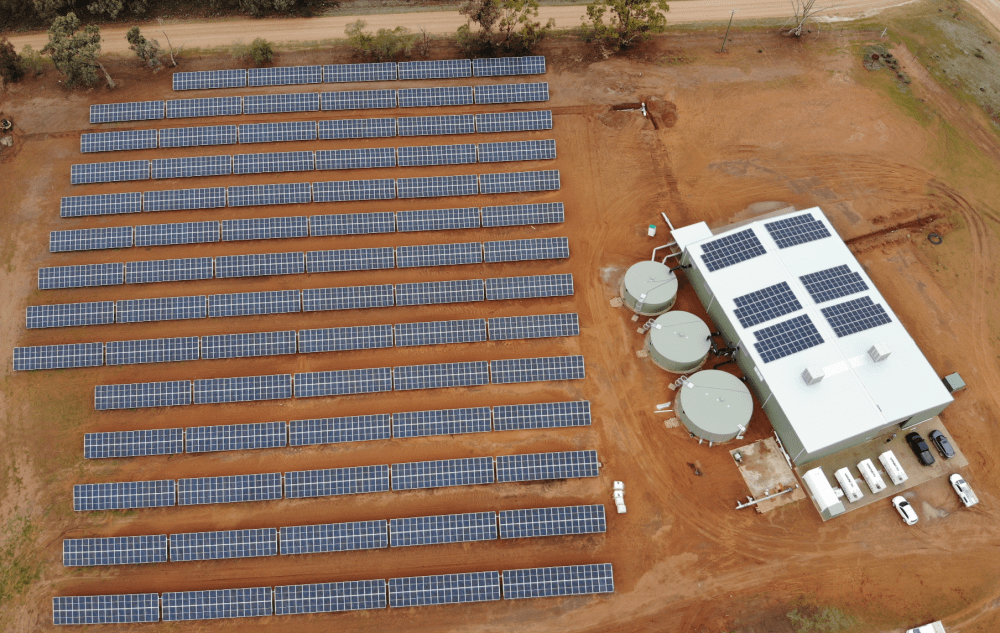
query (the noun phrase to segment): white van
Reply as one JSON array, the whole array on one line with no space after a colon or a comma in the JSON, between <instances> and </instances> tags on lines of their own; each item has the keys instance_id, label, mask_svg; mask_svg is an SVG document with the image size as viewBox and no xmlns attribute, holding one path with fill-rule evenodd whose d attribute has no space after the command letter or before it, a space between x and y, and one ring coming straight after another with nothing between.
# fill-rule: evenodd
<instances>
[{"instance_id":1,"label":"white van","mask_svg":"<svg viewBox=\"0 0 1000 633\"><path fill-rule=\"evenodd\" d=\"M865 459L858 464L858 468L870 489L873 494L877 494L886 489L886 485L879 473L875 468L873 462L869 459Z\"/></svg>"},{"instance_id":2,"label":"white van","mask_svg":"<svg viewBox=\"0 0 1000 633\"><path fill-rule=\"evenodd\" d=\"M893 452L891 450L883 453L878 456L879 460L892 481L896 485L900 485L909 478L901 466Z\"/></svg>"},{"instance_id":3,"label":"white van","mask_svg":"<svg viewBox=\"0 0 1000 633\"><path fill-rule=\"evenodd\" d=\"M847 467L837 470L834 474L836 479L850 502L855 502L863 498L863 493Z\"/></svg>"}]
</instances>

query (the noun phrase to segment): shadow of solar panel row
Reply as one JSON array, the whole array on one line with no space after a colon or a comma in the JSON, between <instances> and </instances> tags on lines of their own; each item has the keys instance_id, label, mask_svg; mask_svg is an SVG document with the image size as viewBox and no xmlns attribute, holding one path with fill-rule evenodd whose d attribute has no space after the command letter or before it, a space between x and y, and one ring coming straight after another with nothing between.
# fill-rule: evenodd
<instances>
[{"instance_id":1,"label":"shadow of solar panel row","mask_svg":"<svg viewBox=\"0 0 1000 633\"><path fill-rule=\"evenodd\" d=\"M307 66L281 67L251 68L247 70L247 83L249 87L312 84L323 83L323 67L319 65L311 65Z\"/></svg>"},{"instance_id":2,"label":"shadow of solar panel row","mask_svg":"<svg viewBox=\"0 0 1000 633\"><path fill-rule=\"evenodd\" d=\"M815 302L822 303L868 290L869 288L859 273L851 271L846 264L838 266L805 275L799 277Z\"/></svg>"},{"instance_id":3,"label":"shadow of solar panel row","mask_svg":"<svg viewBox=\"0 0 1000 633\"><path fill-rule=\"evenodd\" d=\"M407 412L392 414L392 424L393 438L406 438L458 434L491 432L491 416L489 407Z\"/></svg>"},{"instance_id":4,"label":"shadow of solar panel row","mask_svg":"<svg viewBox=\"0 0 1000 633\"><path fill-rule=\"evenodd\" d=\"M396 247L397 264L398 268L426 267L477 264L483 263L483 245L478 242L458 243L406 246Z\"/></svg>"},{"instance_id":5,"label":"shadow of solar panel row","mask_svg":"<svg viewBox=\"0 0 1000 633\"><path fill-rule=\"evenodd\" d=\"M231 186L227 188L228 207L234 207L310 203L312 199L310 183L285 183L281 184L250 185L246 186Z\"/></svg>"},{"instance_id":6,"label":"shadow of solar panel row","mask_svg":"<svg viewBox=\"0 0 1000 633\"><path fill-rule=\"evenodd\" d=\"M63 539L63 566L68 567L160 563L168 561L166 534L118 537L69 539Z\"/></svg>"},{"instance_id":7,"label":"shadow of solar panel row","mask_svg":"<svg viewBox=\"0 0 1000 633\"><path fill-rule=\"evenodd\" d=\"M596 450L585 450L500 456L497 457L497 483L535 481L590 477L598 477L598 463Z\"/></svg>"},{"instance_id":8,"label":"shadow of solar panel row","mask_svg":"<svg viewBox=\"0 0 1000 633\"><path fill-rule=\"evenodd\" d=\"M338 64L323 66L323 77L325 83L362 82L397 80L397 68L395 62L378 63Z\"/></svg>"},{"instance_id":9,"label":"shadow of solar panel row","mask_svg":"<svg viewBox=\"0 0 1000 633\"><path fill-rule=\"evenodd\" d=\"M765 223L765 227L780 249L825 238L831 235L829 231L821 221L815 219L810 212L801 215L778 220L774 222Z\"/></svg>"},{"instance_id":10,"label":"shadow of solar panel row","mask_svg":"<svg viewBox=\"0 0 1000 633\"><path fill-rule=\"evenodd\" d=\"M170 100L166 101L166 118L186 118L240 115L243 111L243 106L245 99L237 96L230 97L219 97L184 99Z\"/></svg>"},{"instance_id":11,"label":"shadow of solar panel row","mask_svg":"<svg viewBox=\"0 0 1000 633\"><path fill-rule=\"evenodd\" d=\"M62 596L53 598L53 625L112 624L125 623L158 622L160 613L159 595L155 593L146 594L128 594L85 596Z\"/></svg>"},{"instance_id":12,"label":"shadow of solar panel row","mask_svg":"<svg viewBox=\"0 0 1000 633\"><path fill-rule=\"evenodd\" d=\"M523 75L546 74L545 56L524 56L522 57L480 58L471 60L474 77L512 76Z\"/></svg>"},{"instance_id":13,"label":"shadow of solar panel row","mask_svg":"<svg viewBox=\"0 0 1000 633\"><path fill-rule=\"evenodd\" d=\"M497 540L497 526L496 515L493 511L472 513L393 519L389 521L391 547L402 547L493 540Z\"/></svg>"},{"instance_id":14,"label":"shadow of solar panel row","mask_svg":"<svg viewBox=\"0 0 1000 633\"><path fill-rule=\"evenodd\" d=\"M392 489L396 491L494 483L494 462L492 457L467 458L391 464Z\"/></svg>"},{"instance_id":15,"label":"shadow of solar panel row","mask_svg":"<svg viewBox=\"0 0 1000 633\"><path fill-rule=\"evenodd\" d=\"M387 608L385 580L373 580L281 586L275 587L274 595L275 605L275 615L320 613Z\"/></svg>"},{"instance_id":16,"label":"shadow of solar panel row","mask_svg":"<svg viewBox=\"0 0 1000 633\"><path fill-rule=\"evenodd\" d=\"M215 156L206 156L184 157L164 159L155 159L151 161L151 175L153 179L163 179L201 177L228 175L233 174L233 156L227 155L219 155Z\"/></svg>"},{"instance_id":17,"label":"shadow of solar panel row","mask_svg":"<svg viewBox=\"0 0 1000 633\"><path fill-rule=\"evenodd\" d=\"M278 275L299 274L305 274L305 258L303 252L288 252L284 253L275 253L221 256L216 257L216 277L221 278L231 278Z\"/></svg>"},{"instance_id":18,"label":"shadow of solar panel row","mask_svg":"<svg viewBox=\"0 0 1000 633\"><path fill-rule=\"evenodd\" d=\"M372 179L370 180L332 181L312 183L312 202L330 202L396 199L396 183L394 179Z\"/></svg>"},{"instance_id":19,"label":"shadow of solar panel row","mask_svg":"<svg viewBox=\"0 0 1000 633\"><path fill-rule=\"evenodd\" d=\"M182 428L110 432L86 433L84 440L84 459L92 459L117 458L179 454L184 452L184 436Z\"/></svg>"},{"instance_id":20,"label":"shadow of solar panel row","mask_svg":"<svg viewBox=\"0 0 1000 633\"><path fill-rule=\"evenodd\" d=\"M390 247L378 247L376 248L348 249L321 251L310 251L305 254L306 266L309 273L356 271L363 270L378 270L394 268L394 249Z\"/></svg>"},{"instance_id":21,"label":"shadow of solar panel row","mask_svg":"<svg viewBox=\"0 0 1000 633\"><path fill-rule=\"evenodd\" d=\"M132 509L159 507L171 507L176 505L176 482L172 480L154 480L113 483L83 484L74 485L74 511L94 511Z\"/></svg>"},{"instance_id":22,"label":"shadow of solar panel row","mask_svg":"<svg viewBox=\"0 0 1000 633\"><path fill-rule=\"evenodd\" d=\"M839 338L887 324L892 321L881 304L874 303L870 297L865 296L820 309L824 316Z\"/></svg>"},{"instance_id":23,"label":"shadow of solar panel row","mask_svg":"<svg viewBox=\"0 0 1000 633\"><path fill-rule=\"evenodd\" d=\"M81 134L80 153L93 153L115 151L125 151L158 148L157 130L151 129L149 130L136 130L90 133Z\"/></svg>"},{"instance_id":24,"label":"shadow of solar panel row","mask_svg":"<svg viewBox=\"0 0 1000 633\"><path fill-rule=\"evenodd\" d=\"M302 290L302 309L307 312L387 307L394 305L393 285L389 284L378 285L309 289Z\"/></svg>"},{"instance_id":25,"label":"shadow of solar panel row","mask_svg":"<svg viewBox=\"0 0 1000 633\"><path fill-rule=\"evenodd\" d=\"M125 284L131 284L200 280L213 278L213 257L208 257L165 260L128 262L125 267Z\"/></svg>"},{"instance_id":26,"label":"shadow of solar panel row","mask_svg":"<svg viewBox=\"0 0 1000 633\"><path fill-rule=\"evenodd\" d=\"M49 252L65 252L110 249L129 248L133 246L133 227L110 227L108 228L100 228L54 231L50 232Z\"/></svg>"},{"instance_id":27,"label":"shadow of solar panel row","mask_svg":"<svg viewBox=\"0 0 1000 633\"><path fill-rule=\"evenodd\" d=\"M400 211L395 214L399 232L429 231L474 228L480 228L480 218L479 209L475 207L462 208Z\"/></svg>"},{"instance_id":28,"label":"shadow of solar panel row","mask_svg":"<svg viewBox=\"0 0 1000 633\"><path fill-rule=\"evenodd\" d=\"M174 297L124 300L118 300L116 307L117 323L130 323L207 318L207 296L186 296L184 297Z\"/></svg>"},{"instance_id":29,"label":"shadow of solar panel row","mask_svg":"<svg viewBox=\"0 0 1000 633\"><path fill-rule=\"evenodd\" d=\"M405 80L434 79L472 77L472 66L469 59L453 59L447 60L401 62L397 63L398 80Z\"/></svg>"},{"instance_id":30,"label":"shadow of solar panel row","mask_svg":"<svg viewBox=\"0 0 1000 633\"><path fill-rule=\"evenodd\" d=\"M35 329L57 327L66 327L105 324L113 323L115 319L115 303L111 301L92 302L33 306L27 306L26 317L26 329Z\"/></svg>"},{"instance_id":31,"label":"shadow of solar panel row","mask_svg":"<svg viewBox=\"0 0 1000 633\"><path fill-rule=\"evenodd\" d=\"M134 364L174 362L199 359L199 340L197 336L189 337L120 341L108 342L105 346L107 365L112 366Z\"/></svg>"},{"instance_id":32,"label":"shadow of solar panel row","mask_svg":"<svg viewBox=\"0 0 1000 633\"><path fill-rule=\"evenodd\" d=\"M208 404L261 401L265 400L288 399L292 397L292 376L288 374L257 376L243 376L227 378L201 379L193 381L194 395L194 404Z\"/></svg>"},{"instance_id":33,"label":"shadow of solar panel row","mask_svg":"<svg viewBox=\"0 0 1000 633\"><path fill-rule=\"evenodd\" d=\"M707 268L711 272L763 255L766 251L755 234L754 229L750 228L703 244L701 258Z\"/></svg>"},{"instance_id":34,"label":"shadow of solar panel row","mask_svg":"<svg viewBox=\"0 0 1000 633\"><path fill-rule=\"evenodd\" d=\"M347 149L337 150L318 150L315 154L315 170L333 170L371 168L396 167L396 157L395 148L387 147L382 148Z\"/></svg>"},{"instance_id":35,"label":"shadow of solar panel row","mask_svg":"<svg viewBox=\"0 0 1000 633\"><path fill-rule=\"evenodd\" d=\"M370 118L368 119L329 120L318 122L318 138L322 140L377 138L395 137L397 133L396 118Z\"/></svg>"},{"instance_id":36,"label":"shadow of solar panel row","mask_svg":"<svg viewBox=\"0 0 1000 633\"><path fill-rule=\"evenodd\" d=\"M454 175L448 176L406 178L397 179L398 197L402 199L412 198L475 195L479 193L478 179L476 175Z\"/></svg>"},{"instance_id":37,"label":"shadow of solar panel row","mask_svg":"<svg viewBox=\"0 0 1000 633\"><path fill-rule=\"evenodd\" d=\"M214 335L201 337L201 359L208 359L248 358L255 357L292 354L296 354L296 332L293 330L283 331Z\"/></svg>"},{"instance_id":38,"label":"shadow of solar panel row","mask_svg":"<svg viewBox=\"0 0 1000 633\"><path fill-rule=\"evenodd\" d=\"M148 191L142 194L143 210L147 212L182 210L193 210L221 208L226 206L226 189L222 187L213 187L211 188L201 188L155 191Z\"/></svg>"},{"instance_id":39,"label":"shadow of solar panel row","mask_svg":"<svg viewBox=\"0 0 1000 633\"><path fill-rule=\"evenodd\" d=\"M387 521L382 520L284 527L280 527L280 555L287 555L379 549L388 547Z\"/></svg>"},{"instance_id":40,"label":"shadow of solar panel row","mask_svg":"<svg viewBox=\"0 0 1000 633\"><path fill-rule=\"evenodd\" d=\"M395 343L396 347L405 347L429 345L481 342L487 340L486 320L482 319L459 320L407 323L398 324L394 325Z\"/></svg>"},{"instance_id":41,"label":"shadow of solar panel row","mask_svg":"<svg viewBox=\"0 0 1000 633\"><path fill-rule=\"evenodd\" d=\"M147 101L143 102L136 102L101 104L91 105L89 111L89 123L122 122L129 121L156 120L164 118L164 101Z\"/></svg>"},{"instance_id":42,"label":"shadow of solar panel row","mask_svg":"<svg viewBox=\"0 0 1000 633\"><path fill-rule=\"evenodd\" d=\"M190 147L235 144L238 142L238 125L218 125L216 126L200 126L180 128L168 128L159 130L159 148Z\"/></svg>"},{"instance_id":43,"label":"shadow of solar panel row","mask_svg":"<svg viewBox=\"0 0 1000 633\"><path fill-rule=\"evenodd\" d=\"M239 450L249 450L280 447L286 446L286 423L282 422L255 423L193 427L188 427L185 432L187 453L200 453Z\"/></svg>"},{"instance_id":44,"label":"shadow of solar panel row","mask_svg":"<svg viewBox=\"0 0 1000 633\"><path fill-rule=\"evenodd\" d=\"M419 146L399 147L399 166L423 166L446 165L468 164L477 162L476 144L456 144L454 145Z\"/></svg>"},{"instance_id":45,"label":"shadow of solar panel row","mask_svg":"<svg viewBox=\"0 0 1000 633\"><path fill-rule=\"evenodd\" d=\"M81 343L79 344L61 344L44 346L18 347L14 348L13 357L13 371L21 371L102 366L104 362L103 343Z\"/></svg>"},{"instance_id":46,"label":"shadow of solar panel row","mask_svg":"<svg viewBox=\"0 0 1000 633\"><path fill-rule=\"evenodd\" d=\"M395 90L387 89L379 90L364 90L325 92L319 94L320 102L320 109L324 111L335 111L361 109L380 109L397 107L397 96Z\"/></svg>"},{"instance_id":47,"label":"shadow of solar panel row","mask_svg":"<svg viewBox=\"0 0 1000 633\"><path fill-rule=\"evenodd\" d=\"M291 152L278 152L251 154L239 154L232 157L234 174L252 174L309 171L315 170L315 154L311 151L293 151Z\"/></svg>"},{"instance_id":48,"label":"shadow of solar panel row","mask_svg":"<svg viewBox=\"0 0 1000 633\"><path fill-rule=\"evenodd\" d=\"M546 381L585 379L584 356L576 355L574 356L564 356L529 358L490 361L490 373L493 384L507 384Z\"/></svg>"},{"instance_id":49,"label":"shadow of solar panel row","mask_svg":"<svg viewBox=\"0 0 1000 633\"><path fill-rule=\"evenodd\" d=\"M523 131L532 131L549 130L553 128L552 111L522 111L518 112L485 113L475 115L475 131L479 133L493 133Z\"/></svg>"},{"instance_id":50,"label":"shadow of solar panel row","mask_svg":"<svg viewBox=\"0 0 1000 633\"><path fill-rule=\"evenodd\" d=\"M39 290L91 287L124 284L124 263L105 263L100 264L76 265L42 268L38 272L38 286Z\"/></svg>"},{"instance_id":51,"label":"shadow of solar panel row","mask_svg":"<svg viewBox=\"0 0 1000 633\"><path fill-rule=\"evenodd\" d=\"M606 533L606 519L604 506L599 504L501 511L498 514L500 539L526 538L597 533Z\"/></svg>"},{"instance_id":52,"label":"shadow of solar panel row","mask_svg":"<svg viewBox=\"0 0 1000 633\"><path fill-rule=\"evenodd\" d=\"M480 193L484 194L507 193L545 191L561 189L560 174L559 170L543 170L537 171L484 174L480 174Z\"/></svg>"},{"instance_id":53,"label":"shadow of solar panel row","mask_svg":"<svg viewBox=\"0 0 1000 633\"><path fill-rule=\"evenodd\" d=\"M390 414L377 414L375 415L353 416L303 420L293 420L289 422L289 446L297 446L391 439Z\"/></svg>"},{"instance_id":54,"label":"shadow of solar panel row","mask_svg":"<svg viewBox=\"0 0 1000 633\"><path fill-rule=\"evenodd\" d=\"M138 192L130 193L105 194L80 196L61 197L60 212L60 218L76 217L134 213L140 213L142 209L142 194Z\"/></svg>"},{"instance_id":55,"label":"shadow of solar panel row","mask_svg":"<svg viewBox=\"0 0 1000 633\"><path fill-rule=\"evenodd\" d=\"M238 135L240 144L264 143L294 141L312 141L317 140L317 129L315 120L304 122L288 122L245 124L239 125Z\"/></svg>"},{"instance_id":56,"label":"shadow of solar panel row","mask_svg":"<svg viewBox=\"0 0 1000 633\"><path fill-rule=\"evenodd\" d=\"M547 140L533 140L489 143L480 143L478 147L478 157L480 163L508 162L556 159L556 147L555 140L549 139Z\"/></svg>"},{"instance_id":57,"label":"shadow of solar panel row","mask_svg":"<svg viewBox=\"0 0 1000 633\"><path fill-rule=\"evenodd\" d=\"M277 528L261 528L223 531L170 534L170 561L175 562L274 556L278 555Z\"/></svg>"},{"instance_id":58,"label":"shadow of solar panel row","mask_svg":"<svg viewBox=\"0 0 1000 633\"><path fill-rule=\"evenodd\" d=\"M613 569L611 563L509 570L503 571L503 594L505 600L529 598L606 593L614 593Z\"/></svg>"},{"instance_id":59,"label":"shadow of solar panel row","mask_svg":"<svg viewBox=\"0 0 1000 633\"><path fill-rule=\"evenodd\" d=\"M475 104L504 104L549 101L549 86L547 82L539 83L505 84L483 85L475 86Z\"/></svg>"},{"instance_id":60,"label":"shadow of solar panel row","mask_svg":"<svg viewBox=\"0 0 1000 633\"><path fill-rule=\"evenodd\" d=\"M175 223L152 225L140 225L135 227L136 247L207 243L219 242L220 232L220 223L216 221L202 221L198 222Z\"/></svg>"},{"instance_id":61,"label":"shadow of solar panel row","mask_svg":"<svg viewBox=\"0 0 1000 633\"><path fill-rule=\"evenodd\" d=\"M734 301L737 307L733 312L743 327L746 328L775 319L779 317L802 309L802 306L786 282L779 283L735 298Z\"/></svg>"},{"instance_id":62,"label":"shadow of solar panel row","mask_svg":"<svg viewBox=\"0 0 1000 633\"><path fill-rule=\"evenodd\" d=\"M428 305L480 301L484 301L484 281L480 279L396 284L395 288L396 306Z\"/></svg>"},{"instance_id":63,"label":"shadow of solar panel row","mask_svg":"<svg viewBox=\"0 0 1000 633\"><path fill-rule=\"evenodd\" d=\"M310 353L387 348L393 346L393 334L391 325L371 325L303 330L299 330L299 340L298 353Z\"/></svg>"},{"instance_id":64,"label":"shadow of solar panel row","mask_svg":"<svg viewBox=\"0 0 1000 633\"><path fill-rule=\"evenodd\" d=\"M315 215L309 217L309 228L311 236L355 235L390 233L395 232L395 214L391 212L373 212L371 213L345 214Z\"/></svg>"},{"instance_id":65,"label":"shadow of solar panel row","mask_svg":"<svg viewBox=\"0 0 1000 633\"><path fill-rule=\"evenodd\" d=\"M241 88L247 86L247 69L228 69L224 70L184 72L174 72L172 76L172 87L174 91L205 89L232 88Z\"/></svg>"},{"instance_id":66,"label":"shadow of solar panel row","mask_svg":"<svg viewBox=\"0 0 1000 633\"><path fill-rule=\"evenodd\" d=\"M162 594L162 621L178 621L267 616L273 615L273 600L271 587L247 588L203 591L169 592Z\"/></svg>"},{"instance_id":67,"label":"shadow of solar panel row","mask_svg":"<svg viewBox=\"0 0 1000 633\"><path fill-rule=\"evenodd\" d=\"M502 300L567 296L574 295L573 274L554 274L485 279L485 294L486 300Z\"/></svg>"},{"instance_id":68,"label":"shadow of solar panel row","mask_svg":"<svg viewBox=\"0 0 1000 633\"><path fill-rule=\"evenodd\" d=\"M562 223L565 219L564 205L561 201L554 203L541 203L517 205L482 207L482 227L524 226L529 225Z\"/></svg>"},{"instance_id":69,"label":"shadow of solar panel row","mask_svg":"<svg viewBox=\"0 0 1000 633\"><path fill-rule=\"evenodd\" d=\"M591 425L591 410L589 400L517 405L493 406L493 426L495 431L521 430L545 428L559 428Z\"/></svg>"},{"instance_id":70,"label":"shadow of solar panel row","mask_svg":"<svg viewBox=\"0 0 1000 633\"><path fill-rule=\"evenodd\" d=\"M192 505L247 502L282 499L282 485L281 472L260 474L182 479L177 481L178 505Z\"/></svg>"},{"instance_id":71,"label":"shadow of solar panel row","mask_svg":"<svg viewBox=\"0 0 1000 633\"><path fill-rule=\"evenodd\" d=\"M447 87L417 88L398 89L398 104L400 108L413 107L428 107L470 105L474 103L474 94L472 86L451 86Z\"/></svg>"},{"instance_id":72,"label":"shadow of solar panel row","mask_svg":"<svg viewBox=\"0 0 1000 633\"><path fill-rule=\"evenodd\" d=\"M354 467L289 472L285 472L285 498L291 499L385 492L389 490L389 467L385 465Z\"/></svg>"},{"instance_id":73,"label":"shadow of solar panel row","mask_svg":"<svg viewBox=\"0 0 1000 633\"><path fill-rule=\"evenodd\" d=\"M399 391L485 385L489 383L487 361L474 361L468 362L429 364L420 365L398 366L393 368L393 389Z\"/></svg>"},{"instance_id":74,"label":"shadow of solar panel row","mask_svg":"<svg viewBox=\"0 0 1000 633\"><path fill-rule=\"evenodd\" d=\"M133 161L120 161L96 163L78 164L71 165L71 184L81 184L119 182L142 180L148 180L150 176L150 160L135 160Z\"/></svg>"},{"instance_id":75,"label":"shadow of solar panel row","mask_svg":"<svg viewBox=\"0 0 1000 633\"><path fill-rule=\"evenodd\" d=\"M753 332L756 339L755 348L765 363L773 361L823 343L825 341L812 322L808 314L804 314L774 325Z\"/></svg>"},{"instance_id":76,"label":"shadow of solar panel row","mask_svg":"<svg viewBox=\"0 0 1000 633\"><path fill-rule=\"evenodd\" d=\"M386 392L393 390L392 369L388 367L301 373L294 374L295 398Z\"/></svg>"},{"instance_id":77,"label":"shadow of solar panel row","mask_svg":"<svg viewBox=\"0 0 1000 633\"><path fill-rule=\"evenodd\" d=\"M95 386L95 410L101 410L130 409L169 406L182 406L191 404L191 381L187 380L124 384L102 385Z\"/></svg>"},{"instance_id":78,"label":"shadow of solar panel row","mask_svg":"<svg viewBox=\"0 0 1000 633\"><path fill-rule=\"evenodd\" d=\"M550 259L564 259L569 257L569 246L567 237L556 237L552 238L536 238L515 240L489 241L483 244L485 255L485 263L492 263L530 261Z\"/></svg>"},{"instance_id":79,"label":"shadow of solar panel row","mask_svg":"<svg viewBox=\"0 0 1000 633\"><path fill-rule=\"evenodd\" d=\"M556 314L489 318L489 338L493 341L498 341L539 338L576 336L580 334L578 313Z\"/></svg>"},{"instance_id":80,"label":"shadow of solar panel row","mask_svg":"<svg viewBox=\"0 0 1000 633\"><path fill-rule=\"evenodd\" d=\"M269 314L280 314L301 312L300 290L283 290L281 291L267 291L213 295L208 296L208 317L253 316Z\"/></svg>"},{"instance_id":81,"label":"shadow of solar panel row","mask_svg":"<svg viewBox=\"0 0 1000 633\"><path fill-rule=\"evenodd\" d=\"M476 132L476 123L475 116L470 114L460 114L456 115L444 115L405 117L398 118L399 137L464 134L471 134Z\"/></svg>"},{"instance_id":82,"label":"shadow of solar panel row","mask_svg":"<svg viewBox=\"0 0 1000 633\"><path fill-rule=\"evenodd\" d=\"M303 112L320 111L320 95L316 93L285 93L287 94L249 95L243 97L243 114L257 114Z\"/></svg>"},{"instance_id":83,"label":"shadow of solar panel row","mask_svg":"<svg viewBox=\"0 0 1000 633\"><path fill-rule=\"evenodd\" d=\"M488 571L443 575L400 578L389 579L388 583L389 607L405 607L492 601L500 600L500 587L499 572Z\"/></svg>"}]
</instances>

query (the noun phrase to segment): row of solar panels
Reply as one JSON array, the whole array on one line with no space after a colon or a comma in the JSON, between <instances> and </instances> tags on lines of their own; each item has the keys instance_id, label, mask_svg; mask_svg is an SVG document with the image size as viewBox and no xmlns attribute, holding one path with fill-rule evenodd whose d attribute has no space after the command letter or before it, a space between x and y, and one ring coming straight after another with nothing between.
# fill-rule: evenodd
<instances>
[{"instance_id":1,"label":"row of solar panels","mask_svg":"<svg viewBox=\"0 0 1000 633\"><path fill-rule=\"evenodd\" d=\"M573 274L555 274L511 277L324 288L295 290L248 292L212 295L173 297L27 306L26 321L28 329L191 319L339 310L456 303L569 296L574 294Z\"/></svg>"},{"instance_id":2,"label":"row of solar panels","mask_svg":"<svg viewBox=\"0 0 1000 633\"><path fill-rule=\"evenodd\" d=\"M549 100L549 83L533 83L393 89L340 91L336 92L271 94L103 104L90 105L90 123L101 123L186 118L270 114L279 113L420 107L431 107L545 102Z\"/></svg>"},{"instance_id":3,"label":"row of solar panels","mask_svg":"<svg viewBox=\"0 0 1000 633\"><path fill-rule=\"evenodd\" d=\"M555 140L548 139L489 143L347 149L185 157L132 161L77 164L71 166L71 184L84 184L138 180L337 170L430 166L551 160L556 158Z\"/></svg>"},{"instance_id":4,"label":"row of solar panels","mask_svg":"<svg viewBox=\"0 0 1000 633\"><path fill-rule=\"evenodd\" d=\"M169 534L99 538L63 539L63 566L105 566L215 560L350 551L496 540L606 533L606 516L603 504L481 512L326 524Z\"/></svg>"},{"instance_id":5,"label":"row of solar panels","mask_svg":"<svg viewBox=\"0 0 1000 633\"><path fill-rule=\"evenodd\" d=\"M95 386L95 410L107 410L244 402L430 389L565 380L585 379L584 357L579 355L413 365L256 376L102 385Z\"/></svg>"},{"instance_id":6,"label":"row of solar panels","mask_svg":"<svg viewBox=\"0 0 1000 633\"><path fill-rule=\"evenodd\" d=\"M291 216L177 223L50 231L49 252L66 252L222 242L350 235L356 235L519 226L562 223L565 219L564 203L557 202L483 207L478 207L304 216Z\"/></svg>"},{"instance_id":7,"label":"row of solar panels","mask_svg":"<svg viewBox=\"0 0 1000 633\"><path fill-rule=\"evenodd\" d=\"M261 501L287 499L297 499L499 483L514 483L597 477L600 465L595 450L570 451L452 459L367 466L228 476L75 485L73 492L74 511L97 511Z\"/></svg>"},{"instance_id":8,"label":"row of solar panels","mask_svg":"<svg viewBox=\"0 0 1000 633\"><path fill-rule=\"evenodd\" d=\"M610 563L466 573L356 581L201 591L135 594L53 597L53 623L59 625L130 623L171 621L335 612L358 610L479 602L530 598L614 593L613 567Z\"/></svg>"},{"instance_id":9,"label":"row of solar panels","mask_svg":"<svg viewBox=\"0 0 1000 633\"><path fill-rule=\"evenodd\" d=\"M589 426L592 420L589 400L544 403L380 414L274 422L144 430L86 433L84 437L84 459L98 459L180 454L197 453L331 444L481 432L562 428Z\"/></svg>"},{"instance_id":10,"label":"row of solar panels","mask_svg":"<svg viewBox=\"0 0 1000 633\"><path fill-rule=\"evenodd\" d=\"M565 259L569 257L568 237L514 239L512 240L330 250L236 255L76 265L39 268L38 284L39 290L93 287L116 285L255 277L265 276L433 267Z\"/></svg>"},{"instance_id":11,"label":"row of solar panels","mask_svg":"<svg viewBox=\"0 0 1000 633\"><path fill-rule=\"evenodd\" d=\"M172 82L174 91L209 89L335 83L431 79L477 77L509 76L545 74L546 70L545 58L541 56L515 57L396 62L275 67L173 73Z\"/></svg>"},{"instance_id":12,"label":"row of solar panels","mask_svg":"<svg viewBox=\"0 0 1000 633\"><path fill-rule=\"evenodd\" d=\"M403 347L577 336L580 332L578 315L574 313L551 314L455 320L313 329L181 337L174 338L15 347L13 355L14 371L110 366L205 359L249 358L266 356Z\"/></svg>"}]
</instances>

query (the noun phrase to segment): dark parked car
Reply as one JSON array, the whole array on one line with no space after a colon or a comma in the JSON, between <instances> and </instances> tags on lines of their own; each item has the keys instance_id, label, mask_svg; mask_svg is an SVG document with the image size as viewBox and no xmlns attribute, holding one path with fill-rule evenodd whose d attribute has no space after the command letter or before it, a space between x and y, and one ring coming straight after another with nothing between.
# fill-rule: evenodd
<instances>
[{"instance_id":1,"label":"dark parked car","mask_svg":"<svg viewBox=\"0 0 1000 633\"><path fill-rule=\"evenodd\" d=\"M938 430L933 430L929 435L930 440L934 444L942 458L947 459L954 457L955 452L948 439Z\"/></svg>"},{"instance_id":2,"label":"dark parked car","mask_svg":"<svg viewBox=\"0 0 1000 633\"><path fill-rule=\"evenodd\" d=\"M916 431L908 434L905 438L907 442L918 459L923 465L927 466L931 465L935 462L935 458L931 453L927 444L921 436Z\"/></svg>"}]
</instances>

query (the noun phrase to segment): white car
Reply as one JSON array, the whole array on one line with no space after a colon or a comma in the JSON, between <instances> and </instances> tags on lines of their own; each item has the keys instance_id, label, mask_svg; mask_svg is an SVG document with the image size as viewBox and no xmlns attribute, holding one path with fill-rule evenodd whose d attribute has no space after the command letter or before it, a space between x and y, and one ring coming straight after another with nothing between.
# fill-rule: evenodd
<instances>
[{"instance_id":1,"label":"white car","mask_svg":"<svg viewBox=\"0 0 1000 633\"><path fill-rule=\"evenodd\" d=\"M918 521L918 516L908 501L903 496L897 496L892 499L892 503L904 521L908 525L915 525Z\"/></svg>"},{"instance_id":2,"label":"white car","mask_svg":"<svg viewBox=\"0 0 1000 633\"><path fill-rule=\"evenodd\" d=\"M955 491L965 506L970 507L976 505L979 501L977 497L969 485L958 473L950 475L950 481Z\"/></svg>"}]
</instances>

